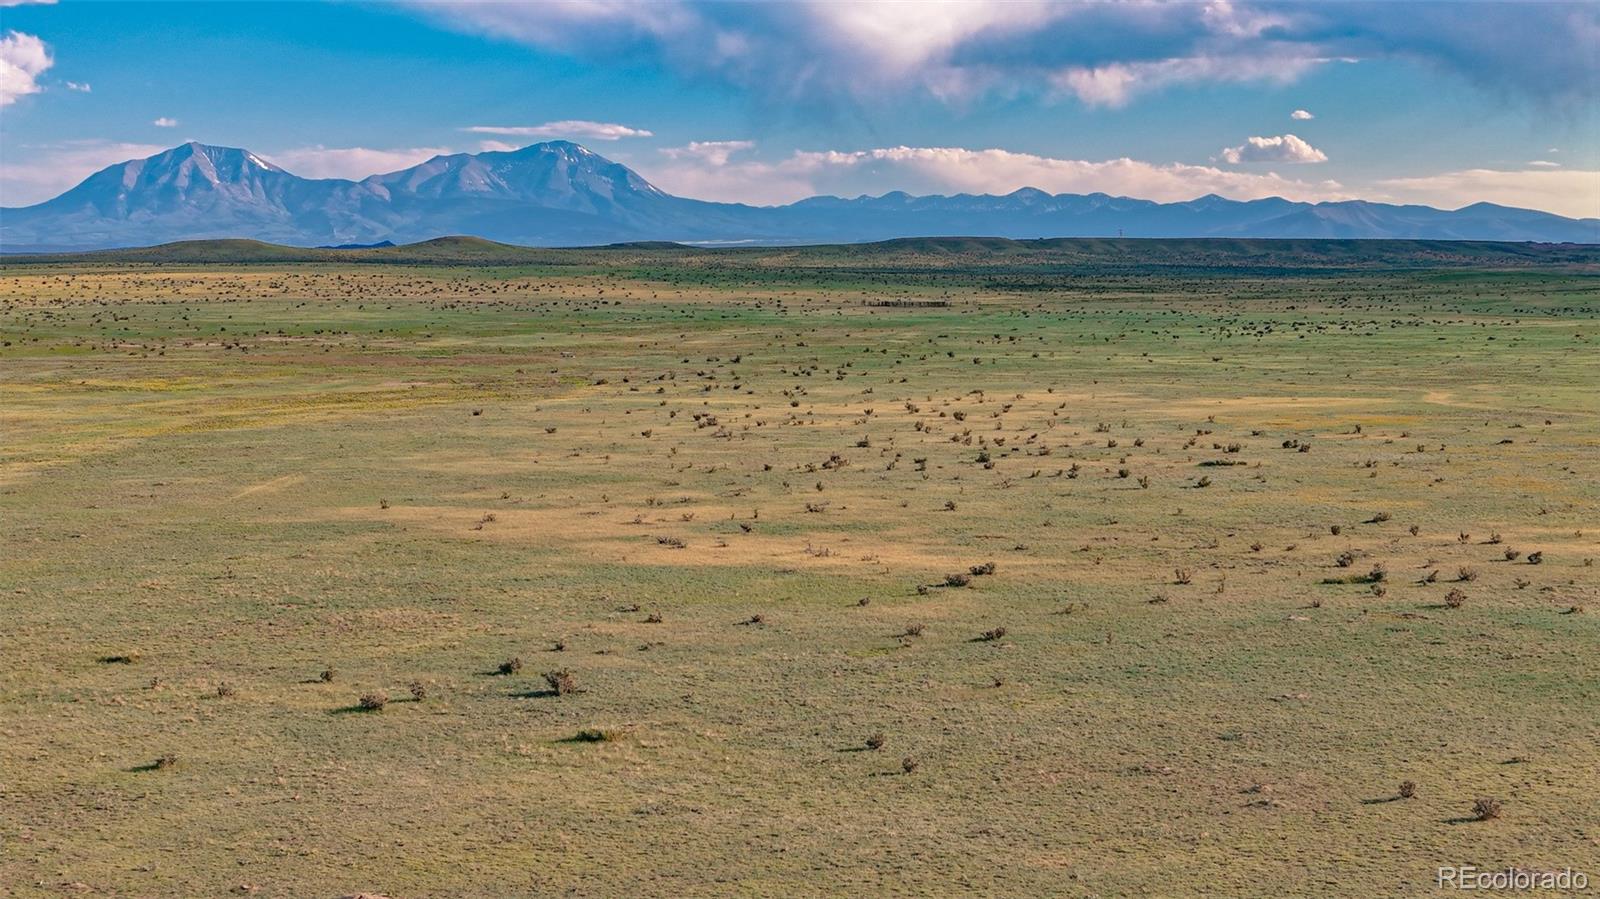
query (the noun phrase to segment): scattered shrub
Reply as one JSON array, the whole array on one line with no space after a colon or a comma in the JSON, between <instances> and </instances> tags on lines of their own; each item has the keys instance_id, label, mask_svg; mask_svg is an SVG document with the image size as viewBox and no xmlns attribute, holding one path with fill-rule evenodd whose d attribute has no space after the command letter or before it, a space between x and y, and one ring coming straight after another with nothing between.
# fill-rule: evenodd
<instances>
[{"instance_id":1,"label":"scattered shrub","mask_svg":"<svg viewBox=\"0 0 1600 899\"><path fill-rule=\"evenodd\" d=\"M886 745L887 741L886 735L881 732L876 732L868 737L865 742L866 747L873 751L879 751Z\"/></svg>"},{"instance_id":2,"label":"scattered shrub","mask_svg":"<svg viewBox=\"0 0 1600 899\"><path fill-rule=\"evenodd\" d=\"M987 642L997 641L1006 636L1007 632L1006 627L1001 626L983 632L979 637L980 641Z\"/></svg>"},{"instance_id":3,"label":"scattered shrub","mask_svg":"<svg viewBox=\"0 0 1600 899\"><path fill-rule=\"evenodd\" d=\"M1417 785L1414 781L1406 780L1399 785L1398 793L1401 798L1408 799L1413 798L1416 794Z\"/></svg>"},{"instance_id":4,"label":"scattered shrub","mask_svg":"<svg viewBox=\"0 0 1600 899\"><path fill-rule=\"evenodd\" d=\"M1481 821L1491 820L1500 817L1502 805L1499 799L1491 797L1480 797L1474 801L1473 812L1475 819Z\"/></svg>"},{"instance_id":5,"label":"scattered shrub","mask_svg":"<svg viewBox=\"0 0 1600 899\"><path fill-rule=\"evenodd\" d=\"M363 694L358 701L358 707L364 711L379 711L385 708L388 702L388 697L384 692L374 692Z\"/></svg>"},{"instance_id":6,"label":"scattered shrub","mask_svg":"<svg viewBox=\"0 0 1600 899\"><path fill-rule=\"evenodd\" d=\"M512 657L499 664L497 671L498 675L506 676L515 674L521 670L523 666L523 661L518 657Z\"/></svg>"},{"instance_id":7,"label":"scattered shrub","mask_svg":"<svg viewBox=\"0 0 1600 899\"><path fill-rule=\"evenodd\" d=\"M572 694L576 689L575 679L568 669L562 669L547 672L542 676L552 692L558 696Z\"/></svg>"},{"instance_id":8,"label":"scattered shrub","mask_svg":"<svg viewBox=\"0 0 1600 899\"><path fill-rule=\"evenodd\" d=\"M583 728L578 731L572 739L577 742L617 742L628 737L628 731L620 728Z\"/></svg>"}]
</instances>

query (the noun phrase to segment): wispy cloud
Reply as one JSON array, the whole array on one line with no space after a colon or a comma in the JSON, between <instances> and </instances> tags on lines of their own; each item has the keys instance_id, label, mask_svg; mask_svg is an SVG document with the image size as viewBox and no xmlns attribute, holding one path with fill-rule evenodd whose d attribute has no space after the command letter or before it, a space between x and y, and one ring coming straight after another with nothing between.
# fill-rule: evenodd
<instances>
[{"instance_id":1,"label":"wispy cloud","mask_svg":"<svg viewBox=\"0 0 1600 899\"><path fill-rule=\"evenodd\" d=\"M339 178L359 180L371 175L390 172L410 167L439 155L445 155L454 152L448 148L430 147L383 149L360 147L333 148L317 145L259 154L278 166L297 175L310 178Z\"/></svg>"},{"instance_id":2,"label":"wispy cloud","mask_svg":"<svg viewBox=\"0 0 1600 899\"><path fill-rule=\"evenodd\" d=\"M179 123L176 119L168 117L157 117L151 124L157 127L166 128L171 128L176 127Z\"/></svg>"},{"instance_id":3,"label":"wispy cloud","mask_svg":"<svg viewBox=\"0 0 1600 899\"><path fill-rule=\"evenodd\" d=\"M1291 114L1291 119L1301 121L1314 119L1315 117L1312 113L1304 109L1296 109Z\"/></svg>"},{"instance_id":4,"label":"wispy cloud","mask_svg":"<svg viewBox=\"0 0 1600 899\"><path fill-rule=\"evenodd\" d=\"M725 165L733 154L752 149L756 144L751 140L724 140L722 141L696 141L680 147L662 148L659 152L671 159L695 159L714 166Z\"/></svg>"},{"instance_id":5,"label":"wispy cloud","mask_svg":"<svg viewBox=\"0 0 1600 899\"><path fill-rule=\"evenodd\" d=\"M1093 67L1069 67L1050 76L1050 81L1059 91L1072 94L1088 106L1122 107L1139 95L1159 90L1174 84L1208 82L1260 82L1282 84L1290 83L1315 66L1331 61L1327 59L1284 56L1255 57L1232 55L1188 57L1147 62L1117 63Z\"/></svg>"},{"instance_id":6,"label":"wispy cloud","mask_svg":"<svg viewBox=\"0 0 1600 899\"><path fill-rule=\"evenodd\" d=\"M651 131L619 124L580 120L564 120L529 126L492 126L482 125L472 126L462 129L470 133L504 136L609 141L625 138L642 138L654 136Z\"/></svg>"},{"instance_id":7,"label":"wispy cloud","mask_svg":"<svg viewBox=\"0 0 1600 899\"><path fill-rule=\"evenodd\" d=\"M87 83L82 83L69 80L65 82L65 87L70 91L85 93L92 93L92 86Z\"/></svg>"},{"instance_id":8,"label":"wispy cloud","mask_svg":"<svg viewBox=\"0 0 1600 899\"><path fill-rule=\"evenodd\" d=\"M1253 163L1284 163L1301 164L1326 162L1328 158L1325 153L1294 134L1268 137L1252 136L1239 146L1224 148L1220 153L1221 159L1230 164Z\"/></svg>"},{"instance_id":9,"label":"wispy cloud","mask_svg":"<svg viewBox=\"0 0 1600 899\"><path fill-rule=\"evenodd\" d=\"M48 46L36 36L16 31L8 31L0 39L0 107L12 104L21 96L37 93L42 90L36 78L54 65L54 59Z\"/></svg>"}]
</instances>

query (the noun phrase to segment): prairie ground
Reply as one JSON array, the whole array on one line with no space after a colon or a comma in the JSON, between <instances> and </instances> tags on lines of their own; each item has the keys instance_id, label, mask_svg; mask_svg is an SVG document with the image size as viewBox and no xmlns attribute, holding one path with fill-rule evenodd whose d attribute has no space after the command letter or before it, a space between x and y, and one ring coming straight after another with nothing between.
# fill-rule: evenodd
<instances>
[{"instance_id":1,"label":"prairie ground","mask_svg":"<svg viewBox=\"0 0 1600 899\"><path fill-rule=\"evenodd\" d=\"M332 896L1263 895L1432 893L1437 866L1600 869L1600 283L1591 269L1343 271L1001 270L954 262L857 265L766 257L660 259L644 256L496 268L306 265L5 265L0 276L0 895Z\"/></svg>"}]
</instances>

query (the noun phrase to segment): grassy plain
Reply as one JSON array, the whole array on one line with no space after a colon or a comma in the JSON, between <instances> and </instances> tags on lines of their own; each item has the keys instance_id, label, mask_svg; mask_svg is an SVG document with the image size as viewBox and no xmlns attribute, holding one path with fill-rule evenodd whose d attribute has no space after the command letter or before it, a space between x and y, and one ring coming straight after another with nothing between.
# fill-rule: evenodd
<instances>
[{"instance_id":1,"label":"grassy plain","mask_svg":"<svg viewBox=\"0 0 1600 899\"><path fill-rule=\"evenodd\" d=\"M1263 895L1428 893L1438 865L1600 870L1600 286L1594 265L1249 268L1061 264L919 246L873 255L834 251L552 253L508 266L68 262L0 268L0 895L393 895ZM1501 800L1498 818L1474 820L1479 797ZM573 692L555 693L542 675L565 670Z\"/></svg>"}]
</instances>

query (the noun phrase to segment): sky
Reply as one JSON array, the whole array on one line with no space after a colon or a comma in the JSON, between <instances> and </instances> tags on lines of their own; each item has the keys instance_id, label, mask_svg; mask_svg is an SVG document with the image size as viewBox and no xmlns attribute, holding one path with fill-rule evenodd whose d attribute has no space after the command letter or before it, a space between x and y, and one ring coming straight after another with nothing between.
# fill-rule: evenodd
<instances>
[{"instance_id":1,"label":"sky","mask_svg":"<svg viewBox=\"0 0 1600 899\"><path fill-rule=\"evenodd\" d=\"M569 138L630 167L665 191L696 198L766 205L822 194L1006 193L1028 185L1054 193L1102 192L1171 202L1213 193L1237 199L1277 196L1308 201L1363 199L1456 208L1480 201L1600 218L1600 2L1057 2L1051 1L706 3L689 0L547 2L41 3L0 0L0 206L21 206L51 198L100 168L192 140L250 150L302 176L357 178L407 167L437 154L513 148L546 139Z\"/></svg>"}]
</instances>

